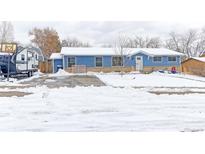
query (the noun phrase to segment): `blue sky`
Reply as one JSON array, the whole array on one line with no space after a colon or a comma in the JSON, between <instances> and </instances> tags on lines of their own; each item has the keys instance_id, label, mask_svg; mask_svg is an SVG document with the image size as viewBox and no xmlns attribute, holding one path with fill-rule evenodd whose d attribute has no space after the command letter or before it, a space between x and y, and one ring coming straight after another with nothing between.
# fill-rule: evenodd
<instances>
[{"instance_id":1,"label":"blue sky","mask_svg":"<svg viewBox=\"0 0 205 154\"><path fill-rule=\"evenodd\" d=\"M28 31L35 27L42 28L47 27L51 27L57 30L61 39L66 38L67 36L79 38L83 41L89 41L92 45L96 46L108 43L112 43L119 33L124 33L131 36L135 34L141 35L152 36L159 36L163 38L168 36L168 33L171 31L183 32L191 28L192 29L202 28L205 24L205 23L201 22L190 23L188 22L181 23L171 22L144 21L124 21L126 22L121 21L117 22L118 21L109 21L101 22L95 21L73 22L60 21L54 22L41 22L33 21L35 22L27 21L13 21L15 36L15 40L24 43L29 43Z\"/></svg>"}]
</instances>

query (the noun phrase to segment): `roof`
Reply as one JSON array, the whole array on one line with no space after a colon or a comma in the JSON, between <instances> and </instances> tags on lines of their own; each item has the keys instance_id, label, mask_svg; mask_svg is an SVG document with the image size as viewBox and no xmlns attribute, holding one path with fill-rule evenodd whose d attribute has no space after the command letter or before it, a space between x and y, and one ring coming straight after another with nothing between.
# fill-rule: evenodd
<instances>
[{"instance_id":1,"label":"roof","mask_svg":"<svg viewBox=\"0 0 205 154\"><path fill-rule=\"evenodd\" d=\"M50 57L50 59L61 59L62 58L61 53L52 53Z\"/></svg>"},{"instance_id":2,"label":"roof","mask_svg":"<svg viewBox=\"0 0 205 154\"><path fill-rule=\"evenodd\" d=\"M3 56L8 55L12 55L12 53L2 52L0 52L0 55Z\"/></svg>"},{"instance_id":3,"label":"roof","mask_svg":"<svg viewBox=\"0 0 205 154\"><path fill-rule=\"evenodd\" d=\"M136 48L135 52L130 55L134 55L140 53L141 53L151 56L184 56L184 54L176 51L171 50L164 48Z\"/></svg>"},{"instance_id":4,"label":"roof","mask_svg":"<svg viewBox=\"0 0 205 154\"><path fill-rule=\"evenodd\" d=\"M95 48L97 47L86 48L76 47L78 48L63 47L61 50L61 54L66 55L80 56L81 55L91 56L96 55L96 56L99 55L99 56L102 55L100 56L105 55L110 56L115 55L119 55L119 53L113 48ZM128 54L123 54L126 55Z\"/></svg>"},{"instance_id":5,"label":"roof","mask_svg":"<svg viewBox=\"0 0 205 154\"><path fill-rule=\"evenodd\" d=\"M205 62L205 57L192 57L192 59L199 60L197 61Z\"/></svg>"},{"instance_id":6,"label":"roof","mask_svg":"<svg viewBox=\"0 0 205 154\"><path fill-rule=\"evenodd\" d=\"M98 55L106 55L110 56L115 55L119 55L119 53L113 48L98 48L94 47L88 48L80 48L82 47L77 48L63 47L61 50L61 54L64 55L78 56L83 55L89 56ZM127 52L123 54L126 55L134 55L138 53L143 53L150 56L183 56L184 54L171 50L163 48L127 48L126 51Z\"/></svg>"},{"instance_id":7,"label":"roof","mask_svg":"<svg viewBox=\"0 0 205 154\"><path fill-rule=\"evenodd\" d=\"M31 53L37 53L38 55L38 61L44 61L44 56L41 50L39 50L41 49L30 45L29 46L25 46L21 45L22 46L18 46L17 54L18 54L24 51L25 50L26 50Z\"/></svg>"}]
</instances>

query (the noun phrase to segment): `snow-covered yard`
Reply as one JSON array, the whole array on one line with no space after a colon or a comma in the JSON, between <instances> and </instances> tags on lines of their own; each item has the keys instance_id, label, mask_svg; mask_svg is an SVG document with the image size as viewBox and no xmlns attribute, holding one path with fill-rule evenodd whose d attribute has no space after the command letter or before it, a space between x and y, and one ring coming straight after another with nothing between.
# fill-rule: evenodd
<instances>
[{"instance_id":1,"label":"snow-covered yard","mask_svg":"<svg viewBox=\"0 0 205 154\"><path fill-rule=\"evenodd\" d=\"M108 85L120 87L204 87L205 89L205 78L203 77L194 76L181 74L167 74L161 73L155 72L157 73L147 74L136 74L134 73L126 74L122 76L118 74L112 74L114 73L108 74L102 74L98 73L97 76L104 82Z\"/></svg>"},{"instance_id":2,"label":"snow-covered yard","mask_svg":"<svg viewBox=\"0 0 205 154\"><path fill-rule=\"evenodd\" d=\"M6 88L1 88L0 91L16 91L32 93L33 94L22 97L0 97L0 131L201 131L205 130L205 94L192 93L183 95L179 95L175 94L171 95L166 94L158 95L149 92L153 90L180 91L185 91L187 90L205 92L205 79L201 77L196 77L192 76L161 74L156 73L147 75L139 74L127 74L122 77L117 74L98 74L96 75L109 86L93 87L95 86L68 88L70 87L50 88L44 85L35 87L10 89Z\"/></svg>"}]
</instances>

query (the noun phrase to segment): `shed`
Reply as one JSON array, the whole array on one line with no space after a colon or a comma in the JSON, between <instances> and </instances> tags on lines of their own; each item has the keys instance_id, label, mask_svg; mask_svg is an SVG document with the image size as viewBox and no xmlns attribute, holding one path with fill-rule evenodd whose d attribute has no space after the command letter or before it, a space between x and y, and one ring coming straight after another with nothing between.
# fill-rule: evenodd
<instances>
[{"instance_id":1,"label":"shed","mask_svg":"<svg viewBox=\"0 0 205 154\"><path fill-rule=\"evenodd\" d=\"M205 57L194 57L190 58L182 62L182 72L186 73L187 74L197 75L201 76L205 76Z\"/></svg>"}]
</instances>

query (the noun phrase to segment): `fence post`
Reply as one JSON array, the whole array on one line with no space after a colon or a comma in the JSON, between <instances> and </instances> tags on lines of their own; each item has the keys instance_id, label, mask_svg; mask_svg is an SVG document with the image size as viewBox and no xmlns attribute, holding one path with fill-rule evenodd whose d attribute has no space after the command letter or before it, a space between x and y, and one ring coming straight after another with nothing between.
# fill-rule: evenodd
<instances>
[{"instance_id":1,"label":"fence post","mask_svg":"<svg viewBox=\"0 0 205 154\"><path fill-rule=\"evenodd\" d=\"M7 75L7 81L9 81L10 68L10 54L8 54L8 62Z\"/></svg>"}]
</instances>

